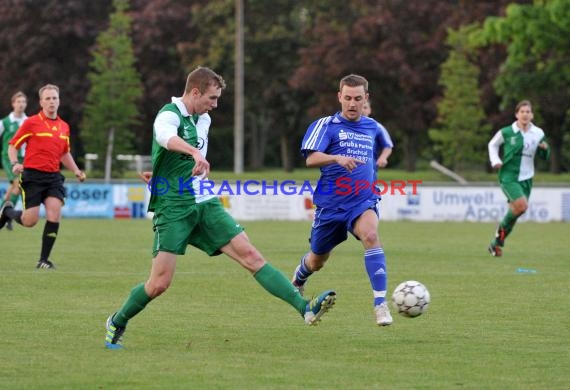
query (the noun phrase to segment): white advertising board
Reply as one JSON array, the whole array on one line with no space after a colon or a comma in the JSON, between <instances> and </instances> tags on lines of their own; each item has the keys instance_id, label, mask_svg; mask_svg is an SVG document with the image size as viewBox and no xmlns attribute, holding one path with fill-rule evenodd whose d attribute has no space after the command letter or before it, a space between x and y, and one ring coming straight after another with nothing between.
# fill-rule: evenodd
<instances>
[{"instance_id":1,"label":"white advertising board","mask_svg":"<svg viewBox=\"0 0 570 390\"><path fill-rule=\"evenodd\" d=\"M382 218L388 220L441 221L497 222L505 215L508 205L506 198L499 187L441 187L419 186L417 194L395 195L384 196L382 203ZM570 188L547 188L535 187L532 191L527 212L518 221L548 222L553 221L570 221Z\"/></svg>"},{"instance_id":2,"label":"white advertising board","mask_svg":"<svg viewBox=\"0 0 570 390\"><path fill-rule=\"evenodd\" d=\"M408 192L404 194L396 193L382 195L382 220L443 221L498 222L503 216L508 206L506 198L499 187L479 186L446 187L418 185L416 193ZM308 194L261 194L249 195L243 194L219 194L228 212L238 220L301 220L312 219L313 211L312 196ZM521 217L520 221L548 222L553 221L570 221L570 188L556 188L534 187L531 195L527 212Z\"/></svg>"},{"instance_id":3,"label":"white advertising board","mask_svg":"<svg viewBox=\"0 0 570 390\"><path fill-rule=\"evenodd\" d=\"M498 186L439 186L418 184L415 189L411 186L400 187L383 195L381 210L382 220L441 221L498 222L506 212L507 200ZM307 182L295 184L292 180L281 183L272 182L265 184L253 181L241 183L226 183L212 187L212 193L220 198L228 212L238 220L311 220L314 213L314 206L312 202L312 190L314 186ZM68 196L63 212L66 217L115 218L145 218L150 193L148 187L141 183L135 184L71 184L67 186ZM560 187L539 187L535 186L532 191L527 212L520 218L521 222L527 221L542 222L559 221L570 222L570 186ZM6 190L6 183L0 183L0 197Z\"/></svg>"}]
</instances>

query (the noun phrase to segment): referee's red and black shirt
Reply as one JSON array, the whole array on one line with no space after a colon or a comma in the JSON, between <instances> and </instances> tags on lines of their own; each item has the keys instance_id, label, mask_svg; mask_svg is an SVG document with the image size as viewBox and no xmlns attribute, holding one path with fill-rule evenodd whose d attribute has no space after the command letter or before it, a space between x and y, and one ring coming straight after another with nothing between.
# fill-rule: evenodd
<instances>
[{"instance_id":1,"label":"referee's red and black shirt","mask_svg":"<svg viewBox=\"0 0 570 390\"><path fill-rule=\"evenodd\" d=\"M23 144L26 144L26 150L24 158L24 168L30 168L46 172L60 172L60 163L62 156L70 151L69 141L70 131L69 125L58 116L54 119L47 118L41 110L39 114L29 117L20 127L9 143L17 149L21 148Z\"/></svg>"}]
</instances>

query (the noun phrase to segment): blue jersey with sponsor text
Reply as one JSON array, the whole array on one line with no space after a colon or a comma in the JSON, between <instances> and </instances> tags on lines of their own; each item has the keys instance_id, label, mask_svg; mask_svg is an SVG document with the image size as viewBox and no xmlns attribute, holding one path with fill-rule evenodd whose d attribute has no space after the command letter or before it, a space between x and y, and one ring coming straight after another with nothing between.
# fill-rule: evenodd
<instances>
[{"instance_id":1,"label":"blue jersey with sponsor text","mask_svg":"<svg viewBox=\"0 0 570 390\"><path fill-rule=\"evenodd\" d=\"M321 175L313 197L313 202L320 208L350 209L364 202L375 202L380 196L372 190L373 184L376 180L376 161L383 148L393 148L393 143L386 129L374 119L363 116L357 121L351 121L344 119L338 111L335 115L321 118L311 124L308 128L301 145L301 151L306 159L311 152L319 151L330 155L342 155L356 158L365 162L350 173L344 168L337 164L331 164L320 167Z\"/></svg>"}]
</instances>

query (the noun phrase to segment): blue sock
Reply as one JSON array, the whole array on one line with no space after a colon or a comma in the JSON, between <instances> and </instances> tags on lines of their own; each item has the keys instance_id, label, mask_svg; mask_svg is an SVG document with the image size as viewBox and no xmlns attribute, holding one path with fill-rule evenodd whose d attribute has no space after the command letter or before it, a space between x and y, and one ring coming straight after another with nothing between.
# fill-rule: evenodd
<instances>
[{"instance_id":1,"label":"blue sock","mask_svg":"<svg viewBox=\"0 0 570 390\"><path fill-rule=\"evenodd\" d=\"M374 306L379 305L385 301L387 286L387 276L386 261L383 249L380 247L366 250L364 255L365 267L370 279L374 297Z\"/></svg>"},{"instance_id":2,"label":"blue sock","mask_svg":"<svg viewBox=\"0 0 570 390\"><path fill-rule=\"evenodd\" d=\"M306 253L301 259L300 264L298 268L295 273L295 283L296 285L301 286L305 284L307 280L307 279L313 272L310 271L307 267L305 263L305 260L308 255L308 253Z\"/></svg>"}]
</instances>

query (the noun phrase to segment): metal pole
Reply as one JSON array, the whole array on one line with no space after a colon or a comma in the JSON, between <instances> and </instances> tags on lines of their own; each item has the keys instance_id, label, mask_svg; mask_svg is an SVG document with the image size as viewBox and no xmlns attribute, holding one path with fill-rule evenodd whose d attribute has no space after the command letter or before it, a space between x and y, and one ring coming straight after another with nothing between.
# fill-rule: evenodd
<instances>
[{"instance_id":1,"label":"metal pole","mask_svg":"<svg viewBox=\"0 0 570 390\"><path fill-rule=\"evenodd\" d=\"M236 8L236 22L235 45L235 82L234 111L234 173L238 174L243 173L244 167L244 44L243 40L244 8L243 0L236 0L235 6Z\"/></svg>"}]
</instances>

